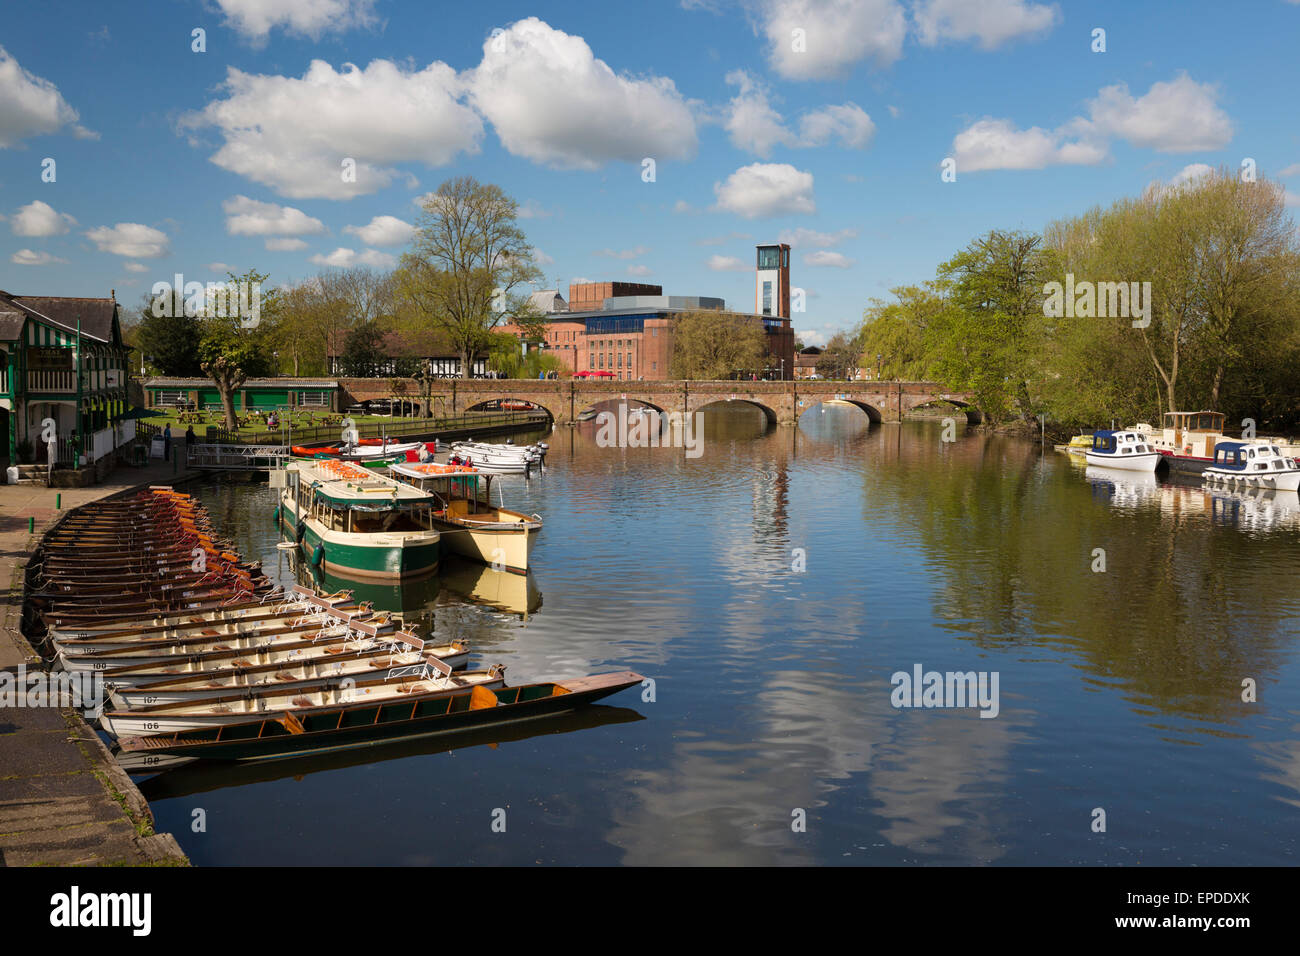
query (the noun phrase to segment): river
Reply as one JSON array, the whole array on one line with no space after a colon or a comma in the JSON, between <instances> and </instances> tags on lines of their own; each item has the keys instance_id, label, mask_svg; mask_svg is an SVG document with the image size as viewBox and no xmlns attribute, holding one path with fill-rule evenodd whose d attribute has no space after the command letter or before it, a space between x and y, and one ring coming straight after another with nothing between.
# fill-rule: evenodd
<instances>
[{"instance_id":1,"label":"river","mask_svg":"<svg viewBox=\"0 0 1300 956\"><path fill-rule=\"evenodd\" d=\"M554 431L545 475L501 479L507 505L546 519L528 581L450 563L444 576L397 598L421 628L441 638L468 637L481 664L505 663L510 683L631 669L654 680L580 716L455 742L414 742L346 755L252 767L182 768L143 781L160 829L174 833L195 864L995 864L1292 865L1300 848L1300 587L1300 502L1089 474L1050 448L963 428L948 442L940 423L871 426L856 408L817 406L794 428L768 427L752 408L710 410L698 459L671 448L598 448L594 423ZM295 574L275 545L270 488L215 480L194 487L221 530L285 581ZM898 706L894 674L972 672L997 680L996 709Z\"/></svg>"}]
</instances>

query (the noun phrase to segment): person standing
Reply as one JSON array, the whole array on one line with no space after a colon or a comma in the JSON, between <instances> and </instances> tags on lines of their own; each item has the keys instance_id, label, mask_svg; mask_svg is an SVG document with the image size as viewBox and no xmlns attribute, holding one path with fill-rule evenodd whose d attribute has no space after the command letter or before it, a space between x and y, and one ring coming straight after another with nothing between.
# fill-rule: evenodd
<instances>
[{"instance_id":1,"label":"person standing","mask_svg":"<svg viewBox=\"0 0 1300 956\"><path fill-rule=\"evenodd\" d=\"M192 424L187 427L185 436L187 454L192 447L196 440L196 436Z\"/></svg>"},{"instance_id":2,"label":"person standing","mask_svg":"<svg viewBox=\"0 0 1300 956\"><path fill-rule=\"evenodd\" d=\"M163 435L164 443L164 459L169 460L171 456L171 433L170 424L168 423L165 427Z\"/></svg>"}]
</instances>

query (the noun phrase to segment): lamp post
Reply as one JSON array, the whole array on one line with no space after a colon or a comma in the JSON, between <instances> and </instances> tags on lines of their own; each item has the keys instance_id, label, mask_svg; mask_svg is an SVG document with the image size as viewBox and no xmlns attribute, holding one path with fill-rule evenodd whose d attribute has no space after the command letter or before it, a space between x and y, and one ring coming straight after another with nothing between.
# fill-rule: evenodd
<instances>
[{"instance_id":1,"label":"lamp post","mask_svg":"<svg viewBox=\"0 0 1300 956\"><path fill-rule=\"evenodd\" d=\"M877 381L882 380L883 373L882 372L882 368L883 354L878 354L877 359Z\"/></svg>"}]
</instances>

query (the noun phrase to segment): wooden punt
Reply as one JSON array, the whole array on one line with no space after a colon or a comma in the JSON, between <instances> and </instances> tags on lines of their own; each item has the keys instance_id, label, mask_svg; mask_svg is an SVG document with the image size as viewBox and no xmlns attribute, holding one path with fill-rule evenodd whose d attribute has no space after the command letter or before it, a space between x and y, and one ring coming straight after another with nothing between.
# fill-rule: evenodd
<instances>
[{"instance_id":1,"label":"wooden punt","mask_svg":"<svg viewBox=\"0 0 1300 956\"><path fill-rule=\"evenodd\" d=\"M345 654L364 654L376 649L387 649L390 645L387 639L381 644L367 638L337 637L313 641L307 640L239 650L217 651L173 657L159 663L145 664L134 662L98 671L106 688L139 687L149 683L201 677L219 677L229 671L281 666L285 662L306 662L317 658L335 660ZM455 670L466 666L469 658L469 643L462 641L453 641L446 644L432 645L421 642L414 648L429 656L439 659ZM405 635L401 632L391 636L391 641L396 642Z\"/></svg>"},{"instance_id":2,"label":"wooden punt","mask_svg":"<svg viewBox=\"0 0 1300 956\"><path fill-rule=\"evenodd\" d=\"M477 687L500 687L504 682L498 669L470 676L455 673L441 662L431 659L413 667L398 668L374 677L344 677L301 690L247 689L177 704L162 704L126 710L106 710L99 715L100 728L115 736L147 735L174 732L244 722L254 718L292 717L298 712L365 701L380 703L395 703L450 695Z\"/></svg>"},{"instance_id":3,"label":"wooden punt","mask_svg":"<svg viewBox=\"0 0 1300 956\"><path fill-rule=\"evenodd\" d=\"M627 671L551 683L531 684L491 691L481 688L437 698L420 698L388 703L367 703L308 709L285 715L270 715L246 722L172 733L121 737L117 743L124 754L170 754L208 760L262 760L375 745L392 739L425 737L542 718L568 712L641 683L641 675Z\"/></svg>"}]
</instances>

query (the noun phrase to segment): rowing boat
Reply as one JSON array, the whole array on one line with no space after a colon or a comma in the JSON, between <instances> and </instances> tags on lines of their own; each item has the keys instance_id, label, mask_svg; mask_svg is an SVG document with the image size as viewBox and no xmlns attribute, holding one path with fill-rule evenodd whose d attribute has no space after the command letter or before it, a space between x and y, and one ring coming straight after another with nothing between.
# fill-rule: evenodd
<instances>
[{"instance_id":1,"label":"rowing boat","mask_svg":"<svg viewBox=\"0 0 1300 956\"><path fill-rule=\"evenodd\" d=\"M563 681L524 685L492 691L479 687L466 692L432 698L424 697L389 703L370 701L362 703L305 709L292 714L262 716L241 723L147 736L123 736L117 744L126 755L174 755L213 760L260 760L361 747L399 738L419 738L538 719L569 712L641 683L644 678L633 672L625 671Z\"/></svg>"}]
</instances>

